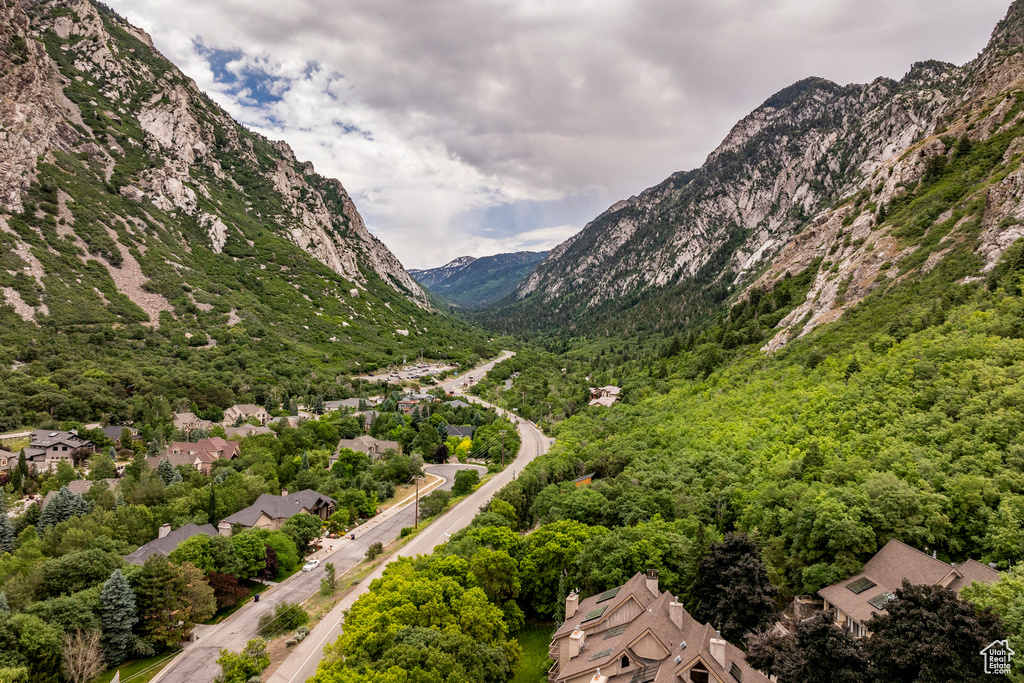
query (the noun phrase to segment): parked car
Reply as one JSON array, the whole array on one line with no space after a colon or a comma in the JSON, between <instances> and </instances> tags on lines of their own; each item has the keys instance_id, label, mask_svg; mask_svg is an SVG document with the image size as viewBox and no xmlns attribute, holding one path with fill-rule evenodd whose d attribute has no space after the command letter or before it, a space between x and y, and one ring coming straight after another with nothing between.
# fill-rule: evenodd
<instances>
[{"instance_id":1,"label":"parked car","mask_svg":"<svg viewBox=\"0 0 1024 683\"><path fill-rule=\"evenodd\" d=\"M313 559L315 560L310 560L306 562L302 568L302 571L307 572L312 570L319 566L320 560Z\"/></svg>"}]
</instances>

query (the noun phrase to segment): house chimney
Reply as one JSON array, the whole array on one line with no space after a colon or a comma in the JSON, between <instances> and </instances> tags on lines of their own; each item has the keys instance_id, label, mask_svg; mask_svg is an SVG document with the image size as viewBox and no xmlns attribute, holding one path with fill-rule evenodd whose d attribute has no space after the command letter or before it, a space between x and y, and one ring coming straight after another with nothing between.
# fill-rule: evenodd
<instances>
[{"instance_id":1,"label":"house chimney","mask_svg":"<svg viewBox=\"0 0 1024 683\"><path fill-rule=\"evenodd\" d=\"M567 620L572 618L576 614L578 606L578 595L576 592L572 592L566 597L565 610L565 619Z\"/></svg>"},{"instance_id":2,"label":"house chimney","mask_svg":"<svg viewBox=\"0 0 1024 683\"><path fill-rule=\"evenodd\" d=\"M726 643L727 642L718 637L709 639L709 649L712 656L723 668L726 666Z\"/></svg>"},{"instance_id":3,"label":"house chimney","mask_svg":"<svg viewBox=\"0 0 1024 683\"><path fill-rule=\"evenodd\" d=\"M683 605L677 602L671 602L669 605L669 615L672 622L678 630L683 630L683 616L685 612Z\"/></svg>"},{"instance_id":4,"label":"house chimney","mask_svg":"<svg viewBox=\"0 0 1024 683\"><path fill-rule=\"evenodd\" d=\"M598 668L594 676L586 683L607 683L608 677L601 674L600 668Z\"/></svg>"},{"instance_id":5,"label":"house chimney","mask_svg":"<svg viewBox=\"0 0 1024 683\"><path fill-rule=\"evenodd\" d=\"M650 569L646 573L646 586L654 596L659 596L658 581L659 575L658 570Z\"/></svg>"},{"instance_id":6,"label":"house chimney","mask_svg":"<svg viewBox=\"0 0 1024 683\"><path fill-rule=\"evenodd\" d=\"M159 527L158 538L164 538L170 533L171 529L171 524L164 524Z\"/></svg>"},{"instance_id":7,"label":"house chimney","mask_svg":"<svg viewBox=\"0 0 1024 683\"><path fill-rule=\"evenodd\" d=\"M218 525L217 528L219 535L224 536L232 536L232 529L231 524L225 521L221 521Z\"/></svg>"},{"instance_id":8,"label":"house chimney","mask_svg":"<svg viewBox=\"0 0 1024 683\"><path fill-rule=\"evenodd\" d=\"M585 644L585 632L576 627L570 636L569 641L569 655L571 659L579 655Z\"/></svg>"}]
</instances>

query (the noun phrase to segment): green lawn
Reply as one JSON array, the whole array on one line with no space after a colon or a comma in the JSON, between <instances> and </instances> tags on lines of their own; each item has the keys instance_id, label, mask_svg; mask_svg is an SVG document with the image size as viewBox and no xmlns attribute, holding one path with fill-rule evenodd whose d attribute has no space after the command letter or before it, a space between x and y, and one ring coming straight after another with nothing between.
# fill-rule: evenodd
<instances>
[{"instance_id":1,"label":"green lawn","mask_svg":"<svg viewBox=\"0 0 1024 683\"><path fill-rule=\"evenodd\" d=\"M103 673L92 682L95 683L110 683L118 669L121 674L120 679L121 683L147 683L161 671L179 652L165 653L149 658L134 661Z\"/></svg>"},{"instance_id":2,"label":"green lawn","mask_svg":"<svg viewBox=\"0 0 1024 683\"><path fill-rule=\"evenodd\" d=\"M554 624L547 622L528 622L515 636L523 651L523 657L512 683L546 683L549 666L548 655L548 650L552 633L554 629Z\"/></svg>"}]
</instances>

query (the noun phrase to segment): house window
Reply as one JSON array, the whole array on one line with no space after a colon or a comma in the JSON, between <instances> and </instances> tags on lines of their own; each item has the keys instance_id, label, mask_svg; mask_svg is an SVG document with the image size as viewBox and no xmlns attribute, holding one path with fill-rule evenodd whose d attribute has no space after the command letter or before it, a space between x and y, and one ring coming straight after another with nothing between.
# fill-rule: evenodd
<instances>
[{"instance_id":1,"label":"house window","mask_svg":"<svg viewBox=\"0 0 1024 683\"><path fill-rule=\"evenodd\" d=\"M697 666L690 670L689 674L691 683L709 683L710 680L708 671L704 669L699 663Z\"/></svg>"},{"instance_id":2,"label":"house window","mask_svg":"<svg viewBox=\"0 0 1024 683\"><path fill-rule=\"evenodd\" d=\"M629 656L623 655L621 659L620 666L620 670L624 670L629 668L630 664Z\"/></svg>"}]
</instances>

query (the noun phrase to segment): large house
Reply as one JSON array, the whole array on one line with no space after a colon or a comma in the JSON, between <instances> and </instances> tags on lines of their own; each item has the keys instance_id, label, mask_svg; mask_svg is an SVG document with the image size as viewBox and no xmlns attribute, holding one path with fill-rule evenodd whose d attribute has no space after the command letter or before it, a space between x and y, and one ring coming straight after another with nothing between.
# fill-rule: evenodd
<instances>
[{"instance_id":1,"label":"large house","mask_svg":"<svg viewBox=\"0 0 1024 683\"><path fill-rule=\"evenodd\" d=\"M451 437L455 437L460 439L467 438L472 438L476 428L471 426L460 426L446 425L445 429L448 436Z\"/></svg>"},{"instance_id":2,"label":"large house","mask_svg":"<svg viewBox=\"0 0 1024 683\"><path fill-rule=\"evenodd\" d=\"M360 401L365 401L365 399L353 398L324 402L324 407L327 412L337 411L343 408L355 410L359 409Z\"/></svg>"},{"instance_id":3,"label":"large house","mask_svg":"<svg viewBox=\"0 0 1024 683\"><path fill-rule=\"evenodd\" d=\"M214 423L211 421L202 419L191 412L185 412L181 413L175 413L173 419L173 427L184 432L199 430L209 431L212 427Z\"/></svg>"},{"instance_id":4,"label":"large house","mask_svg":"<svg viewBox=\"0 0 1024 683\"><path fill-rule=\"evenodd\" d=\"M621 390L620 387L610 385L602 387L590 387L591 399L588 405L592 406L599 405L597 406L609 407L618 401Z\"/></svg>"},{"instance_id":5,"label":"large house","mask_svg":"<svg viewBox=\"0 0 1024 683\"><path fill-rule=\"evenodd\" d=\"M26 459L33 471L37 473L54 469L60 461L72 463L72 453L77 450L84 449L92 453L96 450L93 442L82 438L73 433L65 431L37 430L32 433L29 447L25 449Z\"/></svg>"},{"instance_id":6,"label":"large house","mask_svg":"<svg viewBox=\"0 0 1024 683\"><path fill-rule=\"evenodd\" d=\"M101 482L105 482L111 491L115 489L119 482L117 478L110 478L97 481L89 480L74 480L69 482L66 486L70 492L83 495L89 492L93 485L99 484ZM60 490L54 490L48 492L43 499L41 506L44 508Z\"/></svg>"},{"instance_id":7,"label":"large house","mask_svg":"<svg viewBox=\"0 0 1024 683\"><path fill-rule=\"evenodd\" d=\"M277 496L266 494L260 495L253 505L225 518L222 523L249 528L277 530L291 516L304 512L326 520L334 512L337 501L308 488L299 492Z\"/></svg>"},{"instance_id":8,"label":"large house","mask_svg":"<svg viewBox=\"0 0 1024 683\"><path fill-rule=\"evenodd\" d=\"M548 654L555 662L549 671L548 680L554 683L768 683L769 679L746 663L743 652L723 639L711 625L700 623L692 617L671 593L658 590L658 572L652 570L644 574L639 572L623 585L580 601L577 594L571 593L566 600L565 621L553 636Z\"/></svg>"},{"instance_id":9,"label":"large house","mask_svg":"<svg viewBox=\"0 0 1024 683\"><path fill-rule=\"evenodd\" d=\"M159 466L161 460L166 459L174 466L182 465L194 468L205 474L210 474L214 462L223 459L236 459L240 451L240 443L217 437L206 438L193 442L172 442L162 456L153 456L145 458L147 463L153 469Z\"/></svg>"},{"instance_id":10,"label":"large house","mask_svg":"<svg viewBox=\"0 0 1024 683\"><path fill-rule=\"evenodd\" d=\"M335 454L330 460L330 466L337 460L337 453L343 448L349 449L358 452L365 453L375 459L380 459L386 451L391 450L401 452L401 445L398 441L380 440L368 435L363 435L352 439L341 439L338 444Z\"/></svg>"},{"instance_id":11,"label":"large house","mask_svg":"<svg viewBox=\"0 0 1024 683\"><path fill-rule=\"evenodd\" d=\"M273 419L267 410L263 407L252 404L240 404L232 406L224 411L223 427L234 426L240 417L242 422L246 422L253 418L258 422L260 426L265 426Z\"/></svg>"},{"instance_id":12,"label":"large house","mask_svg":"<svg viewBox=\"0 0 1024 683\"><path fill-rule=\"evenodd\" d=\"M249 424L244 424L238 427L224 427L226 436L230 438L233 437L245 438L250 436L268 434L277 435L271 428L264 426L256 426Z\"/></svg>"},{"instance_id":13,"label":"large house","mask_svg":"<svg viewBox=\"0 0 1024 683\"><path fill-rule=\"evenodd\" d=\"M199 525L190 523L172 531L170 525L166 524L160 527L158 538L142 546L123 558L129 563L135 565L143 565L150 556L157 554L168 556L184 541L192 536L200 534L211 536L218 536L218 529L209 524ZM224 535L230 535L230 526L222 525L219 532Z\"/></svg>"},{"instance_id":14,"label":"large house","mask_svg":"<svg viewBox=\"0 0 1024 683\"><path fill-rule=\"evenodd\" d=\"M883 614L885 605L905 579L916 585L938 585L956 592L975 581L989 583L999 581L999 572L972 559L960 565L946 563L894 539L889 542L865 564L862 572L846 580L817 591L824 600L824 610L833 612L835 623L856 637L867 637L871 635L865 626L875 614Z\"/></svg>"}]
</instances>

